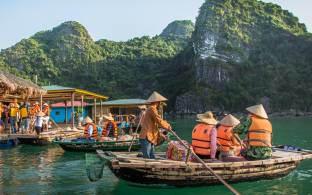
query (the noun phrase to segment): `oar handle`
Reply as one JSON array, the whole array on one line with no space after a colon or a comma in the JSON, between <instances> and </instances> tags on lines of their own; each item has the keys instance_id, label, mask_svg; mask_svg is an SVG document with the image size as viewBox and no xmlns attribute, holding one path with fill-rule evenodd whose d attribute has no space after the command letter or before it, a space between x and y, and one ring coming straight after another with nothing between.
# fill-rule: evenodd
<instances>
[{"instance_id":1,"label":"oar handle","mask_svg":"<svg viewBox=\"0 0 312 195\"><path fill-rule=\"evenodd\" d=\"M241 194L236 190L224 180L216 173L212 170L212 168L207 165L204 161L197 156L193 150L191 150L193 154L197 161L198 161L207 169L220 181L234 194L239 195ZM188 147L176 133L172 130L171 132L181 143L187 150L188 148Z\"/></svg>"},{"instance_id":2,"label":"oar handle","mask_svg":"<svg viewBox=\"0 0 312 195\"><path fill-rule=\"evenodd\" d=\"M138 124L135 131L135 134L137 134L138 129L141 124L142 119L145 113L144 111L141 116ZM132 135L133 136L131 142L130 146L129 147L128 152L130 152L134 142L135 137Z\"/></svg>"}]
</instances>

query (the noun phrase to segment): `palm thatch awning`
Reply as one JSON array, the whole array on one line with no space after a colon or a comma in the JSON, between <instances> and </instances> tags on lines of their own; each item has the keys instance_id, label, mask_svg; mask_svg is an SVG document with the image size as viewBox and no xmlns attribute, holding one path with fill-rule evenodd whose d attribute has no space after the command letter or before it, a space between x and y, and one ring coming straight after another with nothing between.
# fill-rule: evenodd
<instances>
[{"instance_id":1,"label":"palm thatch awning","mask_svg":"<svg viewBox=\"0 0 312 195\"><path fill-rule=\"evenodd\" d=\"M45 90L39 86L28 80L20 78L12 74L2 71L0 71L0 94L3 98L7 98L10 96L15 96L19 98L25 99L31 97L37 97L41 95L46 93L46 90Z\"/></svg>"}]
</instances>

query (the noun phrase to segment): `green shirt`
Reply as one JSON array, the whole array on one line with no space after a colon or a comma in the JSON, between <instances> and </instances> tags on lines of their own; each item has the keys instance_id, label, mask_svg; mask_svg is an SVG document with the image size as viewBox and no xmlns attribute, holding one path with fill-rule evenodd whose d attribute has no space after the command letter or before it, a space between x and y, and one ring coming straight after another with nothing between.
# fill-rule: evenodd
<instances>
[{"instance_id":1,"label":"green shirt","mask_svg":"<svg viewBox=\"0 0 312 195\"><path fill-rule=\"evenodd\" d=\"M271 158L272 154L272 150L271 147L259 146L247 146L246 150L242 152L242 155L251 160L266 159ZM233 130L235 133L247 135L247 134L252 122L250 117L246 117L241 121L243 121L241 124L234 128L234 130ZM247 137L246 139L248 139Z\"/></svg>"}]
</instances>

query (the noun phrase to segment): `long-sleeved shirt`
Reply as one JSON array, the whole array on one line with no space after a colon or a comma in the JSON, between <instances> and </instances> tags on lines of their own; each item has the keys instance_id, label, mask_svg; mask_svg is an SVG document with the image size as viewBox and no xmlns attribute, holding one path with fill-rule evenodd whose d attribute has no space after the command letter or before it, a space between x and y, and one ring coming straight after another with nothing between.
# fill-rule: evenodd
<instances>
[{"instance_id":1,"label":"long-sleeved shirt","mask_svg":"<svg viewBox=\"0 0 312 195\"><path fill-rule=\"evenodd\" d=\"M213 128L211 131L210 137L211 135L210 146L210 156L211 158L215 158L217 149L217 132L216 128Z\"/></svg>"},{"instance_id":2,"label":"long-sleeved shirt","mask_svg":"<svg viewBox=\"0 0 312 195\"><path fill-rule=\"evenodd\" d=\"M243 151L243 155L249 159L253 160L260 159L267 159L271 157L272 155L272 151L271 147L259 146L248 146L244 152ZM252 122L250 117L246 117L246 118L241 121L243 121L241 124L234 128L234 132L238 133L239 134L247 134ZM246 139L248 139L247 137Z\"/></svg>"},{"instance_id":3,"label":"long-sleeved shirt","mask_svg":"<svg viewBox=\"0 0 312 195\"><path fill-rule=\"evenodd\" d=\"M165 129L169 129L170 125L164 120L161 117L158 113L156 105L151 105L146 111L143 118L142 119L141 124L142 128L139 137L141 139L146 139L150 142L155 145L157 145L157 141L159 135L160 137L160 133L158 127L164 128Z\"/></svg>"}]
</instances>

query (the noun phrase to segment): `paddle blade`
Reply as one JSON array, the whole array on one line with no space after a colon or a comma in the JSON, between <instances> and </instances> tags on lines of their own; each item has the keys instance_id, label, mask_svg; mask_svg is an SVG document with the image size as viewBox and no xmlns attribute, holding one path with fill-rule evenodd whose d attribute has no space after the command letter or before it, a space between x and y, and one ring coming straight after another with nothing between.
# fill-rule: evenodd
<instances>
[{"instance_id":1,"label":"paddle blade","mask_svg":"<svg viewBox=\"0 0 312 195\"><path fill-rule=\"evenodd\" d=\"M93 182L97 181L103 177L103 172L105 165L105 161L98 157L97 154L88 153L87 152L85 156L86 162L86 170L88 178L91 182Z\"/></svg>"}]
</instances>

